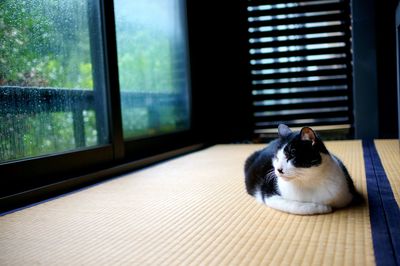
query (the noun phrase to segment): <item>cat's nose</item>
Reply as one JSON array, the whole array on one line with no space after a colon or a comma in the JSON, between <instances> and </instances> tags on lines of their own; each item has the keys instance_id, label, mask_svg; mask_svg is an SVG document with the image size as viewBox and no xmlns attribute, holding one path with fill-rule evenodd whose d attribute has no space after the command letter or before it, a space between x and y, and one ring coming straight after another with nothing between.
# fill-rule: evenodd
<instances>
[{"instance_id":1,"label":"cat's nose","mask_svg":"<svg viewBox=\"0 0 400 266\"><path fill-rule=\"evenodd\" d=\"M282 168L278 168L277 171L281 174L283 174L283 169Z\"/></svg>"}]
</instances>

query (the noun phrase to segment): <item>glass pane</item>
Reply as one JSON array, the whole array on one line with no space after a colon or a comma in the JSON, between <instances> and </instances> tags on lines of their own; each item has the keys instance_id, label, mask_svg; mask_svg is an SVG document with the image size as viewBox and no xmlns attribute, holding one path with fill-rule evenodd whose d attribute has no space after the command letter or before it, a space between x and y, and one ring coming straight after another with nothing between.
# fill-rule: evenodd
<instances>
[{"instance_id":1,"label":"glass pane","mask_svg":"<svg viewBox=\"0 0 400 266\"><path fill-rule=\"evenodd\" d=\"M1 0L0 6L0 162L65 151L107 143L108 135L105 114L104 82L102 78L102 58L98 11L97 0L27 0L23 1Z\"/></svg>"},{"instance_id":2,"label":"glass pane","mask_svg":"<svg viewBox=\"0 0 400 266\"><path fill-rule=\"evenodd\" d=\"M168 133L189 129L189 92L187 42L185 13L183 0L115 0L115 7L119 73L124 139L130 139Z\"/></svg>"}]
</instances>

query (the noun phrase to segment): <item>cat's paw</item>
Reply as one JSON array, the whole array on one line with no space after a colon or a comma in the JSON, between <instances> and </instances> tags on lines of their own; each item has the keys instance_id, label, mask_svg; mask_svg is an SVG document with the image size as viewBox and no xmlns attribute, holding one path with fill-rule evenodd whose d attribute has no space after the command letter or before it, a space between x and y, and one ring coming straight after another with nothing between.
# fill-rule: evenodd
<instances>
[{"instance_id":1,"label":"cat's paw","mask_svg":"<svg viewBox=\"0 0 400 266\"><path fill-rule=\"evenodd\" d=\"M265 198L265 204L268 206L281 211L294 214L303 215L308 215L328 213L332 212L332 207L328 205L321 204L310 202L305 202L289 200L281 197L282 196L273 196Z\"/></svg>"},{"instance_id":2,"label":"cat's paw","mask_svg":"<svg viewBox=\"0 0 400 266\"><path fill-rule=\"evenodd\" d=\"M327 205L320 204L314 203L309 203L301 205L296 211L297 211L297 214L306 215L321 214L328 213L332 212L332 207Z\"/></svg>"},{"instance_id":3,"label":"cat's paw","mask_svg":"<svg viewBox=\"0 0 400 266\"><path fill-rule=\"evenodd\" d=\"M316 214L321 214L328 213L332 212L332 207L328 205L318 204L314 204L316 205L315 208Z\"/></svg>"}]
</instances>

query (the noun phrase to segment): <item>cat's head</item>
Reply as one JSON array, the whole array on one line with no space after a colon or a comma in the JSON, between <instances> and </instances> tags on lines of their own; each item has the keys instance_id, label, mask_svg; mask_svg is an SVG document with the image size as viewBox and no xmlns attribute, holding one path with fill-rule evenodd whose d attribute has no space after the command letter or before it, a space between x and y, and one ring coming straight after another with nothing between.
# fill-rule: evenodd
<instances>
[{"instance_id":1,"label":"cat's head","mask_svg":"<svg viewBox=\"0 0 400 266\"><path fill-rule=\"evenodd\" d=\"M309 127L304 127L298 132L293 132L288 126L281 124L278 128L278 132L281 144L273 160L273 165L275 169L275 174L285 180L291 180L302 176L303 173L307 172L314 167L321 165L323 158L323 156L329 154L325 146L322 141L314 131Z\"/></svg>"}]
</instances>

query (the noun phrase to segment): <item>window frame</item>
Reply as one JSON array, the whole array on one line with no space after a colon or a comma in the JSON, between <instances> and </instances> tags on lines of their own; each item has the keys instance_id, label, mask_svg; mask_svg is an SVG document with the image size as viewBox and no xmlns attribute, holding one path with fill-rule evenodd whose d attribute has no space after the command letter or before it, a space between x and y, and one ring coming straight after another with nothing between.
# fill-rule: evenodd
<instances>
[{"instance_id":1,"label":"window frame","mask_svg":"<svg viewBox=\"0 0 400 266\"><path fill-rule=\"evenodd\" d=\"M94 34L101 34L101 43L94 45L99 45L103 54L104 64L104 73L106 106L109 134L109 144L77 149L75 150L4 162L0 164L0 212L10 210L22 206L81 187L118 174L203 147L204 140L197 133L199 128L195 120L193 102L191 96L194 91L190 81L192 75L189 66L189 108L190 122L189 129L186 130L132 140L124 140L123 135L119 80L118 71L116 33L115 24L114 1L108 1L96 0L99 14L97 22L99 31ZM189 42L189 22L187 18L187 1L183 1L186 12L186 47L190 66L191 64L191 54Z\"/></svg>"}]
</instances>

